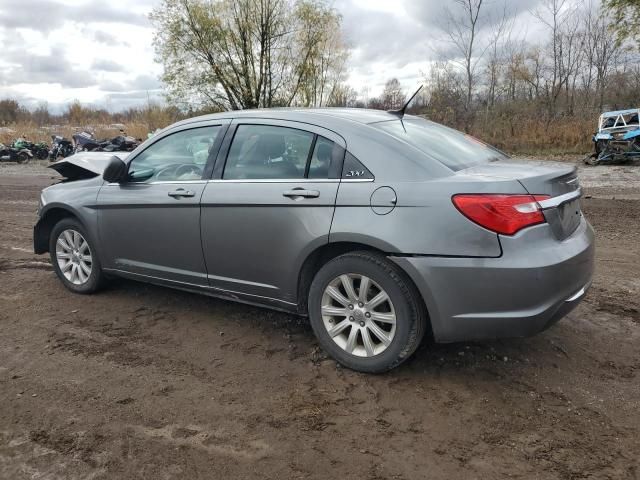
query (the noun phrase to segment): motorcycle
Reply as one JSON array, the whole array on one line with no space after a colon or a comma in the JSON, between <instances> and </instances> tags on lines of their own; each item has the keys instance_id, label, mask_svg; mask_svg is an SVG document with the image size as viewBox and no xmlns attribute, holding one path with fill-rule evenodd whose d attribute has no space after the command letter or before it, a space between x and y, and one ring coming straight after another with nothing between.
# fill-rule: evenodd
<instances>
[{"instance_id":1,"label":"motorcycle","mask_svg":"<svg viewBox=\"0 0 640 480\"><path fill-rule=\"evenodd\" d=\"M0 161L5 161L16 162L20 164L27 163L33 158L32 152L28 149L20 149L14 148L10 146L6 146L0 143Z\"/></svg>"},{"instance_id":2,"label":"motorcycle","mask_svg":"<svg viewBox=\"0 0 640 480\"><path fill-rule=\"evenodd\" d=\"M141 142L140 140L130 136L124 135L120 135L110 140L111 145L110 150L105 149L105 151L122 151L129 152L135 150Z\"/></svg>"},{"instance_id":3,"label":"motorcycle","mask_svg":"<svg viewBox=\"0 0 640 480\"><path fill-rule=\"evenodd\" d=\"M102 147L105 142L98 141L93 134L85 131L77 133L72 136L73 141L75 144L75 152L88 151L100 151Z\"/></svg>"},{"instance_id":4,"label":"motorcycle","mask_svg":"<svg viewBox=\"0 0 640 480\"><path fill-rule=\"evenodd\" d=\"M52 142L51 149L49 152L49 159L51 162L56 161L60 157L67 157L74 154L74 148L73 143L69 140L61 136L57 135L52 135Z\"/></svg>"},{"instance_id":5,"label":"motorcycle","mask_svg":"<svg viewBox=\"0 0 640 480\"><path fill-rule=\"evenodd\" d=\"M11 147L19 150L26 149L30 150L37 159L42 160L46 159L49 153L49 149L48 145L44 142L40 142L36 143L28 141L22 138L18 138L20 139L15 140L11 146Z\"/></svg>"},{"instance_id":6,"label":"motorcycle","mask_svg":"<svg viewBox=\"0 0 640 480\"><path fill-rule=\"evenodd\" d=\"M94 135L88 132L83 132L72 135L76 146L76 152L85 151L103 151L107 152L124 151L128 152L133 150L139 145L139 141L132 137L124 135L120 135L108 140L97 140Z\"/></svg>"}]
</instances>

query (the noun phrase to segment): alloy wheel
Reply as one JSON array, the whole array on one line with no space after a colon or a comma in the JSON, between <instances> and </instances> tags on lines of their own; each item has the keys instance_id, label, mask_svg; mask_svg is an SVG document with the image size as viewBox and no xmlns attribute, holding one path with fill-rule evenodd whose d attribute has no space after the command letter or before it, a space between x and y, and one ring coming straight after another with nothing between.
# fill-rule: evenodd
<instances>
[{"instance_id":1,"label":"alloy wheel","mask_svg":"<svg viewBox=\"0 0 640 480\"><path fill-rule=\"evenodd\" d=\"M89 280L92 269L92 254L88 243L82 235L76 230L68 229L61 232L56 242L56 258L61 272L68 281L76 285L81 285L85 283Z\"/></svg>"},{"instance_id":2,"label":"alloy wheel","mask_svg":"<svg viewBox=\"0 0 640 480\"><path fill-rule=\"evenodd\" d=\"M324 290L321 306L321 311L323 322L328 334L337 345L349 354L360 357L372 357L380 354L388 348L394 338L396 330L396 316L394 307L388 294L382 287L370 278L364 275L350 273L341 275L333 279Z\"/></svg>"}]
</instances>

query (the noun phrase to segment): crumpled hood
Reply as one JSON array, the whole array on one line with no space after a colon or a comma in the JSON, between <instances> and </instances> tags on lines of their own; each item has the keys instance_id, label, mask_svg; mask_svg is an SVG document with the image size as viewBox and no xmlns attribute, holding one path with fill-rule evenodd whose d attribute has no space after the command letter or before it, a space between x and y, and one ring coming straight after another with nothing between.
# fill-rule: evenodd
<instances>
[{"instance_id":1,"label":"crumpled hood","mask_svg":"<svg viewBox=\"0 0 640 480\"><path fill-rule=\"evenodd\" d=\"M101 175L106 167L111 157L115 155L125 160L130 152L80 152L52 163L48 167L53 169L59 173L69 181L89 178Z\"/></svg>"}]
</instances>

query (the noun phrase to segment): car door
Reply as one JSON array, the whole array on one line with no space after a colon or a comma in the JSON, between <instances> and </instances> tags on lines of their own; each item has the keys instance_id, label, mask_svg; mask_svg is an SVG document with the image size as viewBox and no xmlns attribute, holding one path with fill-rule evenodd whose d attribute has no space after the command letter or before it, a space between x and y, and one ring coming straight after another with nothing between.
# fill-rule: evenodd
<instances>
[{"instance_id":1,"label":"car door","mask_svg":"<svg viewBox=\"0 0 640 480\"><path fill-rule=\"evenodd\" d=\"M142 151L136 154L128 164L128 178L120 183L111 183L103 186L98 194L99 224L99 235L104 254L105 270L114 270L121 273L167 281L204 286L208 285L200 237L200 199L228 122L221 122L211 125L198 126L188 125L164 134Z\"/></svg>"},{"instance_id":2,"label":"car door","mask_svg":"<svg viewBox=\"0 0 640 480\"><path fill-rule=\"evenodd\" d=\"M328 241L344 154L345 140L333 132L309 125L295 122L254 120L243 119L232 123L215 166L213 179L207 184L202 197L202 243L211 286L218 289L290 303L296 302L296 288L299 269L307 255L313 250Z\"/></svg>"}]
</instances>

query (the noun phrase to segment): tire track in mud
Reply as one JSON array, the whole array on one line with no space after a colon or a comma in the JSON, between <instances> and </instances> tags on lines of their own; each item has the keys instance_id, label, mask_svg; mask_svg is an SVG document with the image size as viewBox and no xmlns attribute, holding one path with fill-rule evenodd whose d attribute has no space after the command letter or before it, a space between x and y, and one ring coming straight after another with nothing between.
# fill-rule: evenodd
<instances>
[{"instance_id":1,"label":"tire track in mud","mask_svg":"<svg viewBox=\"0 0 640 480\"><path fill-rule=\"evenodd\" d=\"M27 269L51 271L52 267L50 263L46 262L37 261L29 260L16 260L0 259L0 272L12 270L16 270Z\"/></svg>"}]
</instances>

